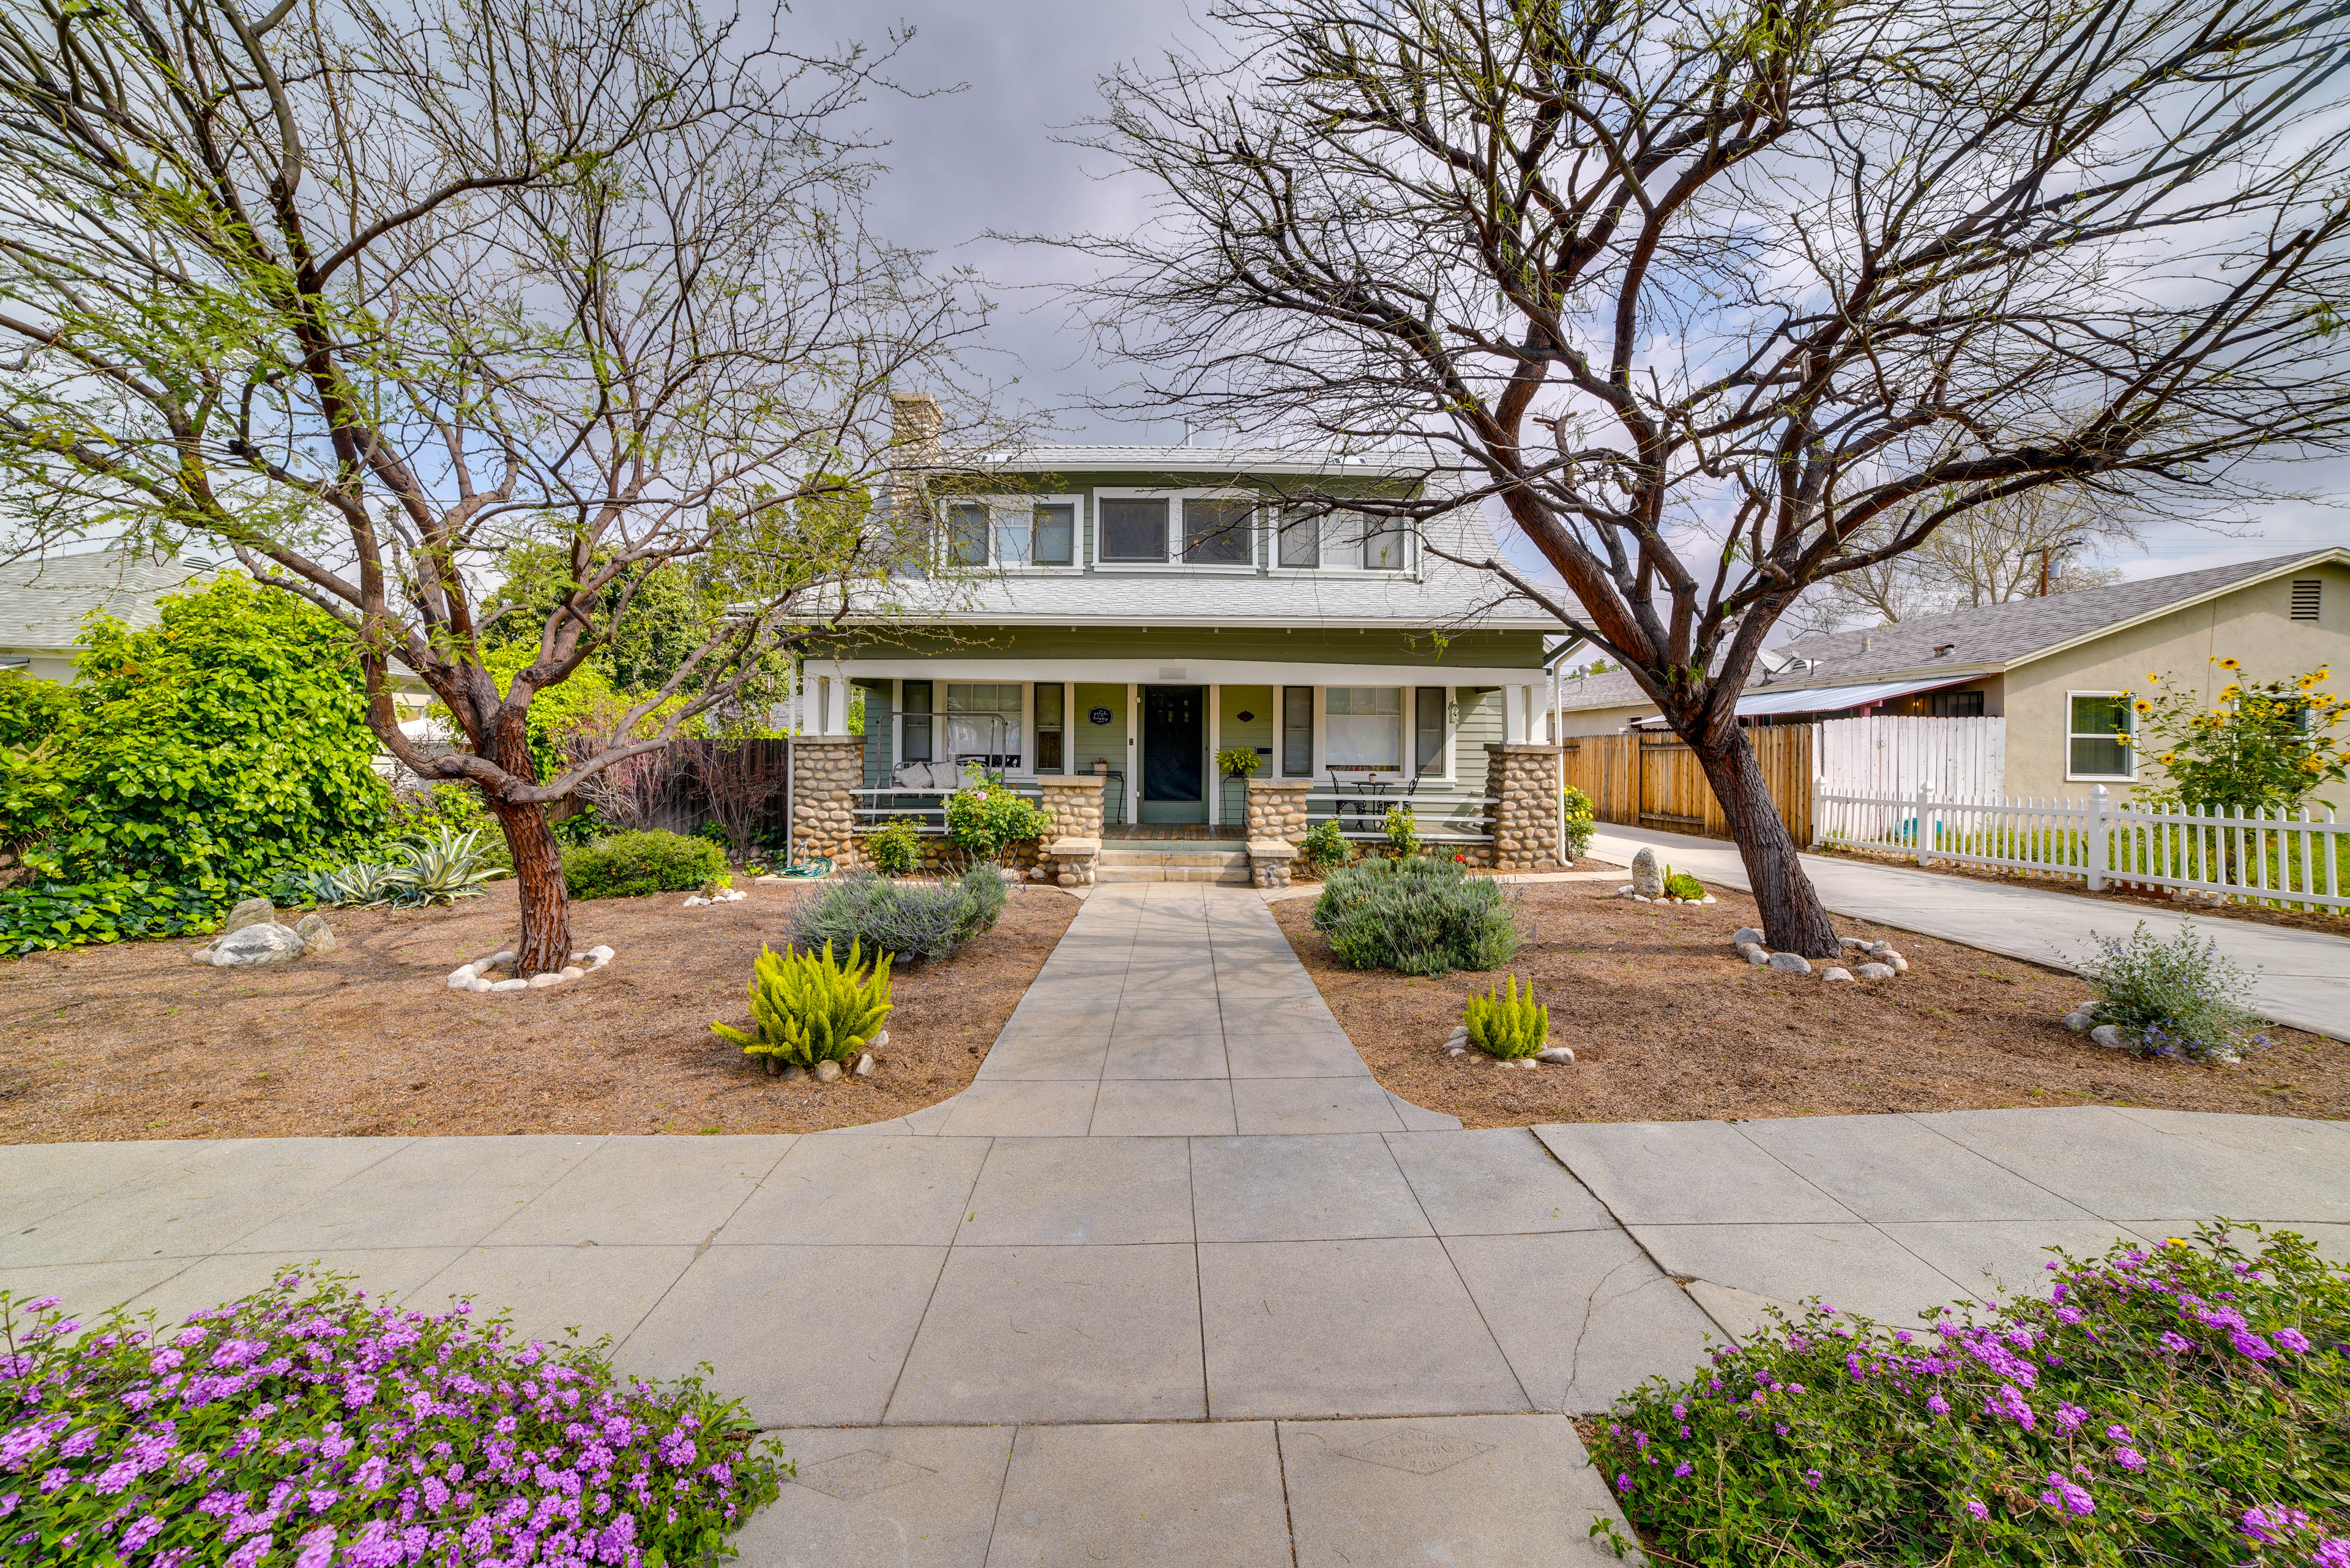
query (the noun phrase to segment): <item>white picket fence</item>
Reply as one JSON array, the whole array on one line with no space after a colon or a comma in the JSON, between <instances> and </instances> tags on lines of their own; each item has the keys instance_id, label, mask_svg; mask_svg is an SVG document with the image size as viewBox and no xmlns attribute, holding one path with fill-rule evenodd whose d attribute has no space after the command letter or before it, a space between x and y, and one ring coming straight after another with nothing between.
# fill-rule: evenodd
<instances>
[{"instance_id":1,"label":"white picket fence","mask_svg":"<svg viewBox=\"0 0 2350 1568\"><path fill-rule=\"evenodd\" d=\"M1814 769L1835 793L1845 795L1890 797L1906 804L1927 785L1941 799L1999 799L2004 796L2005 721L2001 717L1940 718L1878 715L1820 722L1815 728ZM1897 818L1881 818L1872 823L1872 830L1885 831Z\"/></svg>"},{"instance_id":2,"label":"white picket fence","mask_svg":"<svg viewBox=\"0 0 2350 1568\"><path fill-rule=\"evenodd\" d=\"M2350 824L2336 823L2331 806L2287 814L2168 810L2114 800L2104 785L2095 786L2088 799L1946 798L1928 784L1904 794L1837 791L1824 775L1815 781L1812 818L1814 843L1910 858L1922 867L1942 862L2000 867L2083 879L2092 891L2116 885L2173 889L2209 897L2324 909L2350 909L2343 886L2350 880Z\"/></svg>"}]
</instances>

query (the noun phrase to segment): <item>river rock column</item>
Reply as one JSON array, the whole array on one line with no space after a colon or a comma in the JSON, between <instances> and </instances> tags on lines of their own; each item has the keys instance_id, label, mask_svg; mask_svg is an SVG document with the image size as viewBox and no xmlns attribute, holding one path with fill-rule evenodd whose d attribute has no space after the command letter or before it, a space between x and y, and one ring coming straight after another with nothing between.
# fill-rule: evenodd
<instances>
[{"instance_id":1,"label":"river rock column","mask_svg":"<svg viewBox=\"0 0 2350 1568\"><path fill-rule=\"evenodd\" d=\"M863 776L864 742L860 736L798 736L792 741L792 821L789 826L795 856L800 859L828 857L842 870L863 863L857 805Z\"/></svg>"},{"instance_id":2,"label":"river rock column","mask_svg":"<svg viewBox=\"0 0 2350 1568\"><path fill-rule=\"evenodd\" d=\"M1557 861L1559 830L1558 815L1564 780L1563 747L1523 742L1488 743L1488 794L1493 797L1493 866L1496 870L1524 870Z\"/></svg>"},{"instance_id":3,"label":"river rock column","mask_svg":"<svg viewBox=\"0 0 2350 1568\"><path fill-rule=\"evenodd\" d=\"M1043 806L1053 821L1039 840L1040 855L1037 870L1062 887L1090 886L1095 880L1103 820L1103 794L1107 780L1101 775L1083 774L1038 777Z\"/></svg>"},{"instance_id":4,"label":"river rock column","mask_svg":"<svg viewBox=\"0 0 2350 1568\"><path fill-rule=\"evenodd\" d=\"M1298 843L1306 833L1308 821L1308 793L1315 786L1312 780L1250 777L1246 784L1245 827L1253 885L1262 889L1289 887Z\"/></svg>"}]
</instances>

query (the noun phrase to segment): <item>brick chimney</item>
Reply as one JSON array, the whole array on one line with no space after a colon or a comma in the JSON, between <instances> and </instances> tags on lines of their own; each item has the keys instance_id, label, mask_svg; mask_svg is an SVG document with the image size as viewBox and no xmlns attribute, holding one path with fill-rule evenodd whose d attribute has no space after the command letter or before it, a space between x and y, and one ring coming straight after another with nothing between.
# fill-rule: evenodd
<instances>
[{"instance_id":1,"label":"brick chimney","mask_svg":"<svg viewBox=\"0 0 2350 1568\"><path fill-rule=\"evenodd\" d=\"M890 396L892 421L887 505L905 546L929 536L928 512L923 480L917 470L938 462L941 453L942 416L937 399L926 393L892 392Z\"/></svg>"}]
</instances>

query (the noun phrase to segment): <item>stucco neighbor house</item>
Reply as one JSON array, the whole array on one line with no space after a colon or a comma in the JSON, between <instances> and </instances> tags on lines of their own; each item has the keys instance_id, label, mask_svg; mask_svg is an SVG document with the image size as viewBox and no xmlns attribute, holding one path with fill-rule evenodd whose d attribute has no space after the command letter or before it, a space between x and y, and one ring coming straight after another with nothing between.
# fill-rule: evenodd
<instances>
[{"instance_id":1,"label":"stucco neighbor house","mask_svg":"<svg viewBox=\"0 0 2350 1568\"><path fill-rule=\"evenodd\" d=\"M1026 450L992 470L983 494L930 494L941 570L863 608L845 639L806 660L809 730L841 734L851 693L863 694L862 787L910 791L952 785L964 763L977 761L1024 785L1080 784L1097 794L1104 832L1226 840L1231 859L1250 834L1249 786L1220 774L1216 755L1243 747L1257 758L1258 797L1281 789L1317 817L1339 810L1353 831L1372 832L1388 799L1409 797L1430 837L1478 841L1495 747L1530 743L1547 697L1544 639L1561 628L1526 606L1500 604L1492 578L1438 559L1409 534L1348 513L1302 518L1281 497L1306 481L1368 493L1419 483L1418 471L1296 452L1199 447L1071 446ZM1471 507L1434 526L1482 554L1492 544ZM899 802L867 795L865 826ZM924 418L923 399L899 399L899 421Z\"/></svg>"},{"instance_id":2,"label":"stucco neighbor house","mask_svg":"<svg viewBox=\"0 0 2350 1568\"><path fill-rule=\"evenodd\" d=\"M156 598L183 587L203 568L172 556L158 562L151 556L113 549L99 549L0 565L0 669L12 669L56 682L70 682L75 677L76 643L87 615L104 609L137 629L157 621Z\"/></svg>"},{"instance_id":3,"label":"stucco neighbor house","mask_svg":"<svg viewBox=\"0 0 2350 1568\"><path fill-rule=\"evenodd\" d=\"M1944 717L1997 716L2005 718L2005 794L2012 796L2082 796L2101 783L2118 795L2137 781L2136 754L2113 738L2132 723L2124 693L2146 691L2149 673L2187 685L2208 701L2232 678L2212 660L2234 657L2251 679L2266 680L2328 666L2350 679L2350 551L2336 547L1970 608L1871 628L1800 639L1768 655L1740 700L1739 714L1749 722L1800 722L1871 713ZM1657 709L1618 671L1565 683L1561 730L1565 735L1614 733L1656 720Z\"/></svg>"}]
</instances>

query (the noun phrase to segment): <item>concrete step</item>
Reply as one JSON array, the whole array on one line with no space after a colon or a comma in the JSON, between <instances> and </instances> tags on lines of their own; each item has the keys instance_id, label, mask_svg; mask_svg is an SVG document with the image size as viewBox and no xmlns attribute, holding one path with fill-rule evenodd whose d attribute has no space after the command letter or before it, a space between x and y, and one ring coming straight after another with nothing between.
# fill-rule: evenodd
<instances>
[{"instance_id":1,"label":"concrete step","mask_svg":"<svg viewBox=\"0 0 2350 1568\"><path fill-rule=\"evenodd\" d=\"M1240 847L1206 844L1166 851L1103 847L1100 863L1104 866L1139 867L1152 866L1213 868L1247 867L1246 851Z\"/></svg>"},{"instance_id":2,"label":"concrete step","mask_svg":"<svg viewBox=\"0 0 2350 1568\"><path fill-rule=\"evenodd\" d=\"M1146 865L1104 865L1097 869L1096 879L1099 884L1139 882L1180 882L1238 886L1250 886L1251 877L1243 857L1243 864L1235 867Z\"/></svg>"}]
</instances>

